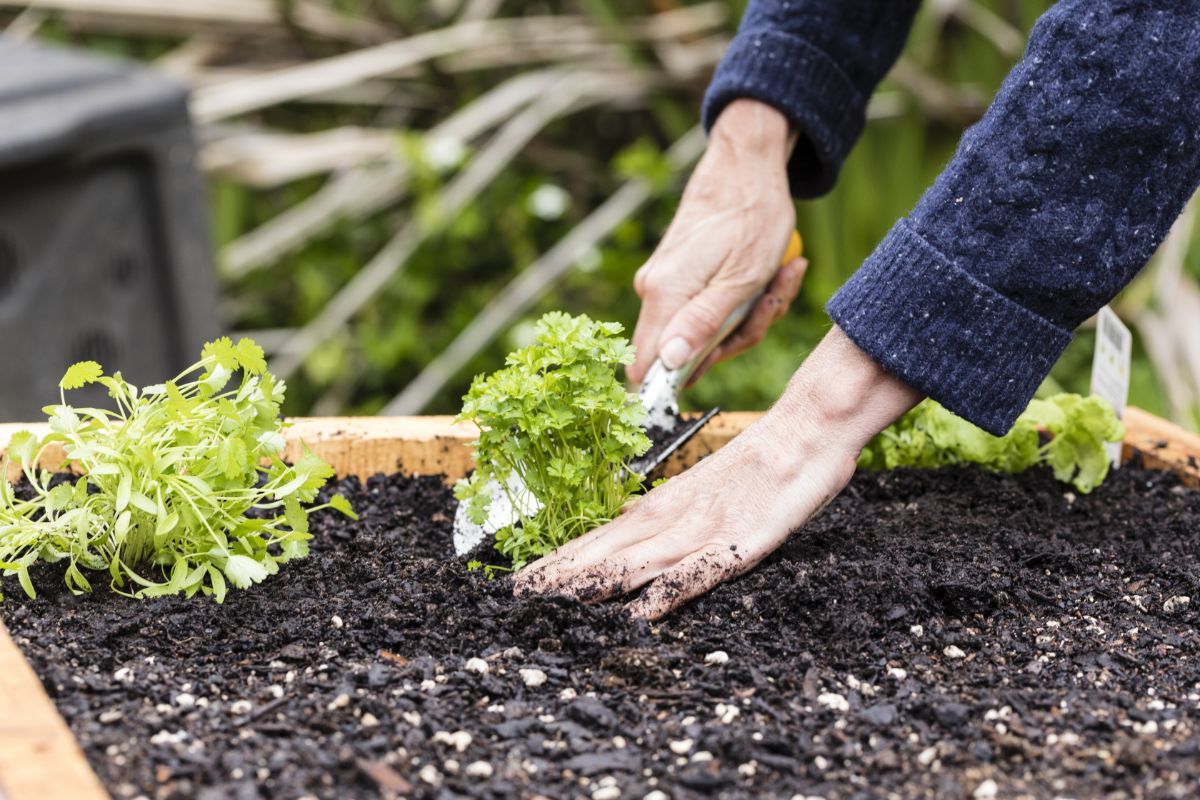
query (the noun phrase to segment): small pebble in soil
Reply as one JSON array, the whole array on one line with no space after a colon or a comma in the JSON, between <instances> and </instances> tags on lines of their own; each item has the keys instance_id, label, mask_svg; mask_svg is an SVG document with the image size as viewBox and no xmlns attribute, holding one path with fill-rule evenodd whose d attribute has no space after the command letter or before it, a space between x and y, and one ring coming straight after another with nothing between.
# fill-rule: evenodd
<instances>
[{"instance_id":1,"label":"small pebble in soil","mask_svg":"<svg viewBox=\"0 0 1200 800\"><path fill-rule=\"evenodd\" d=\"M365 728L379 727L379 720L375 715L368 712L363 714L360 721L362 726Z\"/></svg>"},{"instance_id":2,"label":"small pebble in soil","mask_svg":"<svg viewBox=\"0 0 1200 800\"><path fill-rule=\"evenodd\" d=\"M564 702L569 702L577 698L577 693L575 689L568 687L561 690L559 694L559 699Z\"/></svg>"},{"instance_id":3,"label":"small pebble in soil","mask_svg":"<svg viewBox=\"0 0 1200 800\"><path fill-rule=\"evenodd\" d=\"M437 768L430 764L421 768L418 773L418 778L422 781L432 786L439 786L442 782L442 776Z\"/></svg>"},{"instance_id":4,"label":"small pebble in soil","mask_svg":"<svg viewBox=\"0 0 1200 800\"><path fill-rule=\"evenodd\" d=\"M1163 605L1163 612L1169 614L1174 614L1188 608L1191 600L1190 596L1184 595L1178 595L1168 598Z\"/></svg>"},{"instance_id":5,"label":"small pebble in soil","mask_svg":"<svg viewBox=\"0 0 1200 800\"><path fill-rule=\"evenodd\" d=\"M653 790L643 796L643 800L669 800L668 796L660 790Z\"/></svg>"},{"instance_id":6,"label":"small pebble in soil","mask_svg":"<svg viewBox=\"0 0 1200 800\"><path fill-rule=\"evenodd\" d=\"M229 714L236 716L244 716L250 714L253 709L253 703L248 700L242 699L234 702L229 706Z\"/></svg>"},{"instance_id":7,"label":"small pebble in soil","mask_svg":"<svg viewBox=\"0 0 1200 800\"><path fill-rule=\"evenodd\" d=\"M840 694L834 693L823 693L818 696L817 700L818 704L825 707L838 712L845 712L849 710L849 703L845 697Z\"/></svg>"},{"instance_id":8,"label":"small pebble in soil","mask_svg":"<svg viewBox=\"0 0 1200 800\"><path fill-rule=\"evenodd\" d=\"M908 675L907 671L905 669L897 667L890 667L888 670L888 676L898 681L902 681L906 679Z\"/></svg>"},{"instance_id":9,"label":"small pebble in soil","mask_svg":"<svg viewBox=\"0 0 1200 800\"><path fill-rule=\"evenodd\" d=\"M962 649L955 645L949 645L944 648L943 653L947 658L954 659L963 659L966 657L966 653Z\"/></svg>"},{"instance_id":10,"label":"small pebble in soil","mask_svg":"<svg viewBox=\"0 0 1200 800\"><path fill-rule=\"evenodd\" d=\"M987 779L980 783L973 793L973 797L977 800L991 800L997 796L998 792L998 787L995 781Z\"/></svg>"},{"instance_id":11,"label":"small pebble in soil","mask_svg":"<svg viewBox=\"0 0 1200 800\"><path fill-rule=\"evenodd\" d=\"M494 769L490 763L485 761L476 761L469 764L465 770L465 774L470 777L485 779L492 777Z\"/></svg>"},{"instance_id":12,"label":"small pebble in soil","mask_svg":"<svg viewBox=\"0 0 1200 800\"><path fill-rule=\"evenodd\" d=\"M706 665L713 666L723 665L729 662L730 657L725 651L718 650L708 653L703 660Z\"/></svg>"},{"instance_id":13,"label":"small pebble in soil","mask_svg":"<svg viewBox=\"0 0 1200 800\"><path fill-rule=\"evenodd\" d=\"M175 704L183 709L192 709L196 704L196 698L191 694L187 692L182 692L175 697Z\"/></svg>"},{"instance_id":14,"label":"small pebble in soil","mask_svg":"<svg viewBox=\"0 0 1200 800\"><path fill-rule=\"evenodd\" d=\"M422 718L419 712L413 711L407 711L402 713L402 719L409 725L413 727L419 726L422 722Z\"/></svg>"},{"instance_id":15,"label":"small pebble in soil","mask_svg":"<svg viewBox=\"0 0 1200 800\"><path fill-rule=\"evenodd\" d=\"M483 658L473 657L466 662L464 667L466 671L482 675L489 673L489 665Z\"/></svg>"},{"instance_id":16,"label":"small pebble in soil","mask_svg":"<svg viewBox=\"0 0 1200 800\"><path fill-rule=\"evenodd\" d=\"M547 674L540 669L532 668L523 668L518 671L521 678L527 687L535 688L545 684L547 680Z\"/></svg>"},{"instance_id":17,"label":"small pebble in soil","mask_svg":"<svg viewBox=\"0 0 1200 800\"><path fill-rule=\"evenodd\" d=\"M346 708L350 705L350 698L348 694L343 693L336 696L333 700L328 703L327 708L328 711L334 711Z\"/></svg>"},{"instance_id":18,"label":"small pebble in soil","mask_svg":"<svg viewBox=\"0 0 1200 800\"><path fill-rule=\"evenodd\" d=\"M695 763L703 763L712 761L714 757L712 753L708 751L698 751L691 756L691 761Z\"/></svg>"},{"instance_id":19,"label":"small pebble in soil","mask_svg":"<svg viewBox=\"0 0 1200 800\"><path fill-rule=\"evenodd\" d=\"M677 755L683 755L689 752L694 745L693 739L689 738L678 740L676 740L669 742L668 746L671 751Z\"/></svg>"},{"instance_id":20,"label":"small pebble in soil","mask_svg":"<svg viewBox=\"0 0 1200 800\"><path fill-rule=\"evenodd\" d=\"M619 787L615 786L608 786L599 788L592 792L592 800L618 800L621 796L621 791Z\"/></svg>"},{"instance_id":21,"label":"small pebble in soil","mask_svg":"<svg viewBox=\"0 0 1200 800\"><path fill-rule=\"evenodd\" d=\"M445 731L437 731L433 737L433 741L439 743L443 743L453 747L457 752L462 753L469 747L473 739L472 735L468 732L460 730L452 733Z\"/></svg>"}]
</instances>

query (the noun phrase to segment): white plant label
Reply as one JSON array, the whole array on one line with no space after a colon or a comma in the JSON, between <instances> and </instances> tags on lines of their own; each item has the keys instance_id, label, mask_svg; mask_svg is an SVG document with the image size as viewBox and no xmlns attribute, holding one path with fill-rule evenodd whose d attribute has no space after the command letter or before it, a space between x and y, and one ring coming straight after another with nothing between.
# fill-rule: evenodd
<instances>
[{"instance_id":1,"label":"white plant label","mask_svg":"<svg viewBox=\"0 0 1200 800\"><path fill-rule=\"evenodd\" d=\"M1110 402L1116 411L1118 418L1123 418L1128 398L1132 352L1132 334L1110 307L1106 306L1098 313L1096 342L1093 359L1090 391ZM1107 443L1106 447L1114 468L1120 465L1121 443Z\"/></svg>"}]
</instances>

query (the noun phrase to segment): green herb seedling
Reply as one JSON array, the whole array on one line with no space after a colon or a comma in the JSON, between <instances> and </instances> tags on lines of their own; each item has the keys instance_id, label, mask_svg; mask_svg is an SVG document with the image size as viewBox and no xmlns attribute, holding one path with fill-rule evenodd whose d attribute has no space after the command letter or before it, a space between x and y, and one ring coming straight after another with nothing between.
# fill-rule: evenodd
<instances>
[{"instance_id":1,"label":"green herb seedling","mask_svg":"<svg viewBox=\"0 0 1200 800\"><path fill-rule=\"evenodd\" d=\"M642 476L627 470L631 461L648 450L651 444L642 427L646 411L637 395L629 393L616 376L618 366L633 363L634 351L617 323L596 322L584 315L573 317L561 312L550 312L535 325L535 344L509 354L504 370L474 379L458 419L474 421L482 433L473 445L478 467L470 479L459 482L454 491L460 502L469 503L470 518L478 524L485 522L491 498L484 489L493 478L504 488L514 472L543 507L534 514L521 514L519 522L496 533L496 549L511 559L514 571L578 536L614 518L631 495L642 487ZM508 497L516 509L523 505ZM489 576L499 568L487 567Z\"/></svg>"},{"instance_id":2,"label":"green herb seedling","mask_svg":"<svg viewBox=\"0 0 1200 800\"><path fill-rule=\"evenodd\" d=\"M991 435L948 411L932 400L925 400L876 437L862 452L859 463L866 468L887 469L904 466L932 468L955 464L974 464L996 472L1017 473L1038 465L1049 465L1058 480L1072 484L1082 493L1089 493L1103 482L1109 471L1109 459L1104 443L1121 441L1125 430L1110 404L1098 396L1081 397L1075 394L1059 394L1044 400L1033 400L1009 433L1001 437ZM1041 442L1041 430L1049 434L1048 442Z\"/></svg>"},{"instance_id":3,"label":"green herb seedling","mask_svg":"<svg viewBox=\"0 0 1200 800\"><path fill-rule=\"evenodd\" d=\"M16 575L26 594L36 596L28 571L36 562L67 562L65 582L74 594L92 590L86 571L107 571L115 591L138 597L204 593L222 602L230 585L245 589L277 572L280 564L308 554L309 513L327 507L353 517L351 506L341 495L320 506L306 508L334 471L306 448L294 466L282 462L284 424L278 415L286 387L267 372L262 350L252 341L223 338L205 345L200 360L173 380L140 389L89 360L71 366L60 382L60 404L46 407L51 431L40 439L28 431L13 435L6 458L21 464L34 497L22 500L5 481L0 481L0 575ZM105 386L117 410L72 407L64 392L94 383ZM78 481L55 482L51 472L35 468L51 445L61 446L66 457L62 467L80 474Z\"/></svg>"}]
</instances>

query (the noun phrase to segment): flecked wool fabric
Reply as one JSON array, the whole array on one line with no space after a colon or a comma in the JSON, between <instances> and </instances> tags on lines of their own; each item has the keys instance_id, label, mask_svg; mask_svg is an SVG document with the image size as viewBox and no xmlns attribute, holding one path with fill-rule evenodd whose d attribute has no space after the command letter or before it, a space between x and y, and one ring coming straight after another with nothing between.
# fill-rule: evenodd
<instances>
[{"instance_id":1,"label":"flecked wool fabric","mask_svg":"<svg viewBox=\"0 0 1200 800\"><path fill-rule=\"evenodd\" d=\"M1037 23L1022 61L1010 74L984 118L964 135L955 157L908 217L899 221L876 250L827 305L832 319L871 357L912 386L993 434L1008 430L1071 339L1073 330L1112 298L1144 266L1200 183L1200 0L1061 0ZM734 97L753 97L780 109L800 131L802 143L788 168L794 194L807 197L828 189L862 128L867 98L900 52L918 3L905 0L752 0L743 23L708 92L703 116L709 126Z\"/></svg>"}]
</instances>

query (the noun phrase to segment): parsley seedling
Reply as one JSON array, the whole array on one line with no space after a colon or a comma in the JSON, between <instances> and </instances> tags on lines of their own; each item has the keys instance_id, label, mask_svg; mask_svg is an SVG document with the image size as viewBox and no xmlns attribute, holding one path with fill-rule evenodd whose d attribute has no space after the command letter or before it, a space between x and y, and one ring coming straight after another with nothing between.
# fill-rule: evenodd
<instances>
[{"instance_id":1,"label":"parsley seedling","mask_svg":"<svg viewBox=\"0 0 1200 800\"><path fill-rule=\"evenodd\" d=\"M492 499L485 489L492 478L509 493L508 479L514 472L543 507L536 514L521 514L519 522L496 533L496 549L511 559L514 571L578 536L614 518L633 493L641 488L643 477L627 470L630 461L648 450L651 444L642 427L646 412L637 395L629 393L617 378L617 367L633 362L634 352L619 324L594 321L584 315L573 317L561 312L549 312L535 325L535 344L509 354L503 370L474 379L458 419L473 421L482 431L474 446L477 468L471 478L456 485L455 497L469 505L470 519L482 525ZM511 496L507 498L519 511L523 505Z\"/></svg>"},{"instance_id":2,"label":"parsley seedling","mask_svg":"<svg viewBox=\"0 0 1200 800\"><path fill-rule=\"evenodd\" d=\"M16 576L28 596L36 596L28 569L37 562L67 562L65 582L74 594L92 590L86 571L108 571L114 590L137 597L204 593L222 602L229 584L244 589L277 572L279 564L308 554L308 513L328 507L354 517L349 502L337 495L324 505L306 509L334 471L306 448L295 466L281 461L284 441L279 411L286 387L267 372L262 350L250 340L220 339L205 346L200 361L172 380L140 389L91 361L74 364L60 381L60 403L46 408L51 432L40 439L28 431L13 435L6 457L21 464L34 496L22 500L5 481L0 481L0 574ZM105 386L117 410L72 407L64 392L94 383ZM67 458L62 466L80 474L75 482L54 482L50 472L35 467L49 446L60 444Z\"/></svg>"},{"instance_id":3,"label":"parsley seedling","mask_svg":"<svg viewBox=\"0 0 1200 800\"><path fill-rule=\"evenodd\" d=\"M996 472L1017 473L1038 465L1049 465L1058 480L1071 483L1085 495L1100 485L1108 474L1109 458L1104 443L1121 441L1125 430L1110 404L1098 396L1081 397L1075 394L1059 394L1044 400L1033 400L1009 433L1002 437L993 436L953 414L931 400L924 401L874 439L863 451L859 461L861 466L878 469L889 469L902 466L933 468L954 464L974 464ZM1043 445L1040 429L1050 435Z\"/></svg>"}]
</instances>

